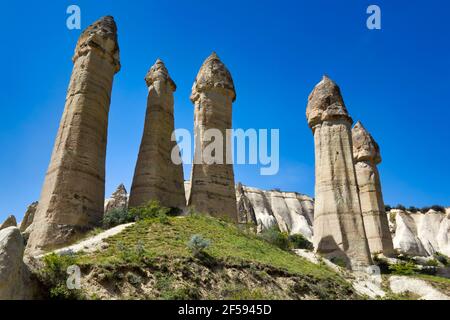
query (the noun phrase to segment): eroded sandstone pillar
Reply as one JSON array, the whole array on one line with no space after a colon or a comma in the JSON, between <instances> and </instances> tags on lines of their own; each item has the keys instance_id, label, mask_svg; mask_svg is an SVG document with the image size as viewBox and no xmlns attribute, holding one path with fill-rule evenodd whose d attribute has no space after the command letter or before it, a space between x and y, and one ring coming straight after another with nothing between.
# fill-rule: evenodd
<instances>
[{"instance_id":1,"label":"eroded sandstone pillar","mask_svg":"<svg viewBox=\"0 0 450 320\"><path fill-rule=\"evenodd\" d=\"M358 121L352 130L353 150L353 154L361 204L361 207L366 234L368 241L370 251L372 254L380 252L387 256L394 254L393 244L383 200L380 180L377 165L381 162L380 149L376 142L359 121Z\"/></svg>"},{"instance_id":2,"label":"eroded sandstone pillar","mask_svg":"<svg viewBox=\"0 0 450 320\"><path fill-rule=\"evenodd\" d=\"M174 130L174 100L173 93L176 89L176 85L170 77L167 69L162 61L158 59L150 69L145 78L148 88L147 110L144 129L130 194L129 206L134 207L145 204L152 200L158 200L162 206L183 209L186 204L184 186L183 168L181 162L176 164L171 157L172 152L179 153L176 142L170 139Z\"/></svg>"},{"instance_id":3,"label":"eroded sandstone pillar","mask_svg":"<svg viewBox=\"0 0 450 320\"><path fill-rule=\"evenodd\" d=\"M308 103L306 113L309 125L313 132L315 145L315 196L314 219L314 246L318 252L329 258L339 260L350 268L369 265L371 260L362 217L355 171L353 163L351 129L352 120L347 111L338 86L325 75L322 81L318 83L308 98Z\"/></svg>"},{"instance_id":4,"label":"eroded sandstone pillar","mask_svg":"<svg viewBox=\"0 0 450 320\"><path fill-rule=\"evenodd\" d=\"M200 212L209 214L213 216L229 219L238 222L233 166L227 159L226 150L231 138L225 129L232 129L232 104L235 100L236 96L233 80L230 73L214 52L203 63L197 76L192 89L191 101L195 104L194 124L195 142L195 151L194 162L191 174L191 189L188 204ZM220 160L209 165L203 156L205 149L211 142L205 133L209 129L218 129L222 134L223 153Z\"/></svg>"},{"instance_id":5,"label":"eroded sandstone pillar","mask_svg":"<svg viewBox=\"0 0 450 320\"><path fill-rule=\"evenodd\" d=\"M33 230L28 241L27 253L36 253L62 246L75 240L94 226L100 225L103 214L103 206L105 195L105 164L108 118L113 78L120 68L116 25L112 17L106 16L95 22L82 33L78 41L73 58L74 65L66 99L65 107L38 205L33 224Z\"/></svg>"}]
</instances>

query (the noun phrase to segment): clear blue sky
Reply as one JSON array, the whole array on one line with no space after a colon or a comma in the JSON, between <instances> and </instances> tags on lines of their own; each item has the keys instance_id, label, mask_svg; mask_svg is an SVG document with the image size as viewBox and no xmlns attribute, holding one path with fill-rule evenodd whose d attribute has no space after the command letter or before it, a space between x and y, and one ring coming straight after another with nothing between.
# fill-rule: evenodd
<instances>
[{"instance_id":1,"label":"clear blue sky","mask_svg":"<svg viewBox=\"0 0 450 320\"><path fill-rule=\"evenodd\" d=\"M192 82L203 60L215 49L232 73L237 91L233 119L235 128L280 128L280 173L275 176L260 176L258 166L235 166L236 180L252 186L296 191L314 195L314 159L313 138L305 118L307 95L325 72L340 85L348 108L355 121L360 119L380 144L383 160L380 167L385 203L421 206L435 204L450 206L450 58L450 26L448 22L450 7L449 1L327 1L323 0L297 1L214 1L210 0L170 1L80 1L43 1L9 1L3 4L0 15L2 76L0 80L0 151L0 220L12 213L21 219L28 203L38 199L64 105L66 91L72 67L71 57L80 31L66 29L66 9L71 3L81 6L83 29L102 15L113 15L118 25L122 68L114 80L108 137L106 190L107 196L123 181L129 190L142 132L147 94L144 75L158 56L163 59L178 87L175 96L176 127L193 129L193 107L189 99ZM377 3L382 9L382 31L371 31L366 28L366 7ZM185 167L185 177L189 176L190 167Z\"/></svg>"}]
</instances>

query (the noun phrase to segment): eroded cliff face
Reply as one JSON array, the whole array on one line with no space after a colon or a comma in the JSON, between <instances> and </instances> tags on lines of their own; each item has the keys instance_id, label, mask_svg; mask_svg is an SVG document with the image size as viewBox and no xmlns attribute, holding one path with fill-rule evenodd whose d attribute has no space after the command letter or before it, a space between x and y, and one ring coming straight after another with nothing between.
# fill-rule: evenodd
<instances>
[{"instance_id":1,"label":"eroded cliff face","mask_svg":"<svg viewBox=\"0 0 450 320\"><path fill-rule=\"evenodd\" d=\"M390 228L392 233L394 248L406 254L417 256L431 256L438 252L450 256L450 208L446 208L446 213L431 210L426 213L416 213L395 209L388 211Z\"/></svg>"},{"instance_id":2,"label":"eroded cliff face","mask_svg":"<svg viewBox=\"0 0 450 320\"><path fill-rule=\"evenodd\" d=\"M294 192L284 192L276 190L271 190L267 191L245 186L238 185L236 194L239 213L240 217L247 217L247 221L240 222L251 222L256 223L258 231L270 228L274 226L278 226L280 231L295 234L299 233L305 236L308 240L312 239L313 232L312 229L314 205L313 199L305 195ZM249 216L250 211L254 213L252 215L254 220L250 221ZM243 203L247 203L247 206L242 206Z\"/></svg>"}]
</instances>

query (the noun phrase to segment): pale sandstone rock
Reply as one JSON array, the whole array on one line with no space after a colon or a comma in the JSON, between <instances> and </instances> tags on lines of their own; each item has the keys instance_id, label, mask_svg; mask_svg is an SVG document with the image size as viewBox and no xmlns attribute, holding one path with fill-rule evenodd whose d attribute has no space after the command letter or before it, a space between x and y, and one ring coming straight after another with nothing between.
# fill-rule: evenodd
<instances>
[{"instance_id":1,"label":"pale sandstone rock","mask_svg":"<svg viewBox=\"0 0 450 320\"><path fill-rule=\"evenodd\" d=\"M404 253L415 256L433 256L437 251L450 257L450 230L449 215L431 210L426 213L404 211L396 209L392 209L388 214L395 219L392 225L394 230L393 237L394 248Z\"/></svg>"},{"instance_id":2,"label":"pale sandstone rock","mask_svg":"<svg viewBox=\"0 0 450 320\"><path fill-rule=\"evenodd\" d=\"M104 210L105 214L111 211L111 210L120 209L127 209L128 205L128 194L126 189L124 185L120 184L110 198L106 199L105 198Z\"/></svg>"},{"instance_id":3,"label":"pale sandstone rock","mask_svg":"<svg viewBox=\"0 0 450 320\"><path fill-rule=\"evenodd\" d=\"M31 275L23 261L24 245L24 241L19 229L16 227L9 227L4 229L0 230L0 300L8 300L31 299L34 297L35 291L34 285L31 279Z\"/></svg>"},{"instance_id":4,"label":"pale sandstone rock","mask_svg":"<svg viewBox=\"0 0 450 320\"><path fill-rule=\"evenodd\" d=\"M450 297L446 295L434 288L429 284L425 281L404 276L391 276L389 279L389 284L392 291L397 294L409 292L418 295L420 300L450 300Z\"/></svg>"},{"instance_id":5,"label":"pale sandstone rock","mask_svg":"<svg viewBox=\"0 0 450 320\"><path fill-rule=\"evenodd\" d=\"M145 78L148 88L147 110L144 129L130 194L129 206L134 207L145 204L152 200L156 200L165 207L183 209L186 204L185 198L183 169L180 158L178 163L174 163L172 157L172 151L178 158L179 152L176 142L171 140L174 129L174 100L173 93L176 89L176 85L170 77L167 69L162 61L158 59L148 72Z\"/></svg>"},{"instance_id":6,"label":"pale sandstone rock","mask_svg":"<svg viewBox=\"0 0 450 320\"><path fill-rule=\"evenodd\" d=\"M24 215L24 217L20 225L20 231L23 233L32 223L34 219L34 218L38 203L37 200L29 205Z\"/></svg>"},{"instance_id":7,"label":"pale sandstone rock","mask_svg":"<svg viewBox=\"0 0 450 320\"><path fill-rule=\"evenodd\" d=\"M214 52L203 63L193 85L191 97L191 101L195 104L194 118L195 148L194 162L191 174L191 187L188 205L200 212L206 213L212 216L225 218L238 222L233 165L227 163L226 146L231 142L231 136L225 131L232 128L232 104L236 97L235 90L231 74ZM223 158L220 163L207 164L203 157L204 150L210 143L204 132L209 129L218 129L224 138L223 145Z\"/></svg>"},{"instance_id":8,"label":"pale sandstone rock","mask_svg":"<svg viewBox=\"0 0 450 320\"><path fill-rule=\"evenodd\" d=\"M0 230L10 227L16 227L17 225L17 223L16 219L14 215L9 215L6 220L0 225Z\"/></svg>"},{"instance_id":9,"label":"pale sandstone rock","mask_svg":"<svg viewBox=\"0 0 450 320\"><path fill-rule=\"evenodd\" d=\"M377 253L382 253L386 256L392 256L394 253L393 245L383 199L380 179L377 165L381 162L381 158L379 146L362 124L358 121L352 130L353 152L355 164L355 168L359 190L362 214L370 251L372 254Z\"/></svg>"},{"instance_id":10,"label":"pale sandstone rock","mask_svg":"<svg viewBox=\"0 0 450 320\"><path fill-rule=\"evenodd\" d=\"M362 218L360 202L352 152L351 126L352 120L348 114L338 86L325 75L321 82L317 84L308 99L306 114L309 125L313 132L315 144L315 179L314 238L314 245L317 251L329 258L339 258L345 261L349 268L359 265L371 265L371 259Z\"/></svg>"},{"instance_id":11,"label":"pale sandstone rock","mask_svg":"<svg viewBox=\"0 0 450 320\"><path fill-rule=\"evenodd\" d=\"M67 94L65 107L36 213L27 247L27 253L32 254L59 247L74 241L93 227L100 225L104 211L105 185L105 164L108 118L113 78L120 68L116 26L112 17L108 16L100 19L86 29L79 38L73 59L74 66Z\"/></svg>"},{"instance_id":12,"label":"pale sandstone rock","mask_svg":"<svg viewBox=\"0 0 450 320\"><path fill-rule=\"evenodd\" d=\"M237 198L241 199L245 197L248 201L247 205L254 214L254 222L258 227L258 231L265 230L277 225L281 232L286 232L290 234L301 234L310 241L312 238L312 228L314 204L313 199L307 196L293 192L285 192L273 190L269 191L262 190L245 186L237 187ZM239 200L238 202L238 210L240 213Z\"/></svg>"}]
</instances>

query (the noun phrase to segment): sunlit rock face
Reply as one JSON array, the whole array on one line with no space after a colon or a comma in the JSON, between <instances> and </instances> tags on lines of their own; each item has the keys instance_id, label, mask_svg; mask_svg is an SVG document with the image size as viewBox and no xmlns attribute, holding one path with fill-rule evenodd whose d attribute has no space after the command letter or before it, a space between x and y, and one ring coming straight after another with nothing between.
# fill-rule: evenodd
<instances>
[{"instance_id":1,"label":"sunlit rock face","mask_svg":"<svg viewBox=\"0 0 450 320\"><path fill-rule=\"evenodd\" d=\"M394 253L392 239L389 229L387 217L383 200L380 178L377 166L381 161L380 148L376 142L359 120L352 130L353 152L357 179L364 225L371 254L382 253L386 256L392 256Z\"/></svg>"},{"instance_id":2,"label":"sunlit rock face","mask_svg":"<svg viewBox=\"0 0 450 320\"><path fill-rule=\"evenodd\" d=\"M91 25L80 35L73 58L74 65L66 98L65 106L36 212L27 246L27 253L34 254L59 247L76 240L93 228L101 224L104 209L105 187L105 165L107 138L108 118L113 80L114 76L120 69L119 54L117 39L117 28L113 18L107 15Z\"/></svg>"},{"instance_id":3,"label":"sunlit rock face","mask_svg":"<svg viewBox=\"0 0 450 320\"><path fill-rule=\"evenodd\" d=\"M450 256L450 212L444 213L431 210L426 213L416 213L395 209L393 209L388 213L390 225L393 235L393 242L394 248L404 253L415 256L431 256L438 252Z\"/></svg>"},{"instance_id":4,"label":"sunlit rock face","mask_svg":"<svg viewBox=\"0 0 450 320\"><path fill-rule=\"evenodd\" d=\"M339 87L325 75L322 80L317 84L309 96L306 112L308 123L313 133L315 146L315 191L314 232L313 243L317 252L329 258L343 260L349 269L358 266L371 265L371 258L363 222L355 170L353 161L351 127L352 121L345 106Z\"/></svg>"},{"instance_id":5,"label":"sunlit rock face","mask_svg":"<svg viewBox=\"0 0 450 320\"><path fill-rule=\"evenodd\" d=\"M144 128L130 192L129 207L144 205L150 201L154 200L166 207L183 209L186 204L185 198L183 169L181 161L176 163L172 158L172 154L179 154L178 145L171 139L174 131L174 93L176 86L162 60L158 59L150 69L145 78L148 89L147 107Z\"/></svg>"},{"instance_id":6,"label":"sunlit rock face","mask_svg":"<svg viewBox=\"0 0 450 320\"><path fill-rule=\"evenodd\" d=\"M191 189L189 193L188 206L201 213L205 213L215 217L222 218L237 222L238 216L236 205L235 183L233 165L227 159L232 155L227 155L227 145L231 142L231 137L227 130L232 128L232 105L236 98L236 94L231 74L214 52L205 60L198 73L192 88L191 100L194 105L194 129L195 141L194 162L191 173ZM219 131L222 137L221 145L222 155L215 153L214 163L209 163L203 155L208 154L208 147L211 143L208 133L211 129Z\"/></svg>"}]
</instances>

